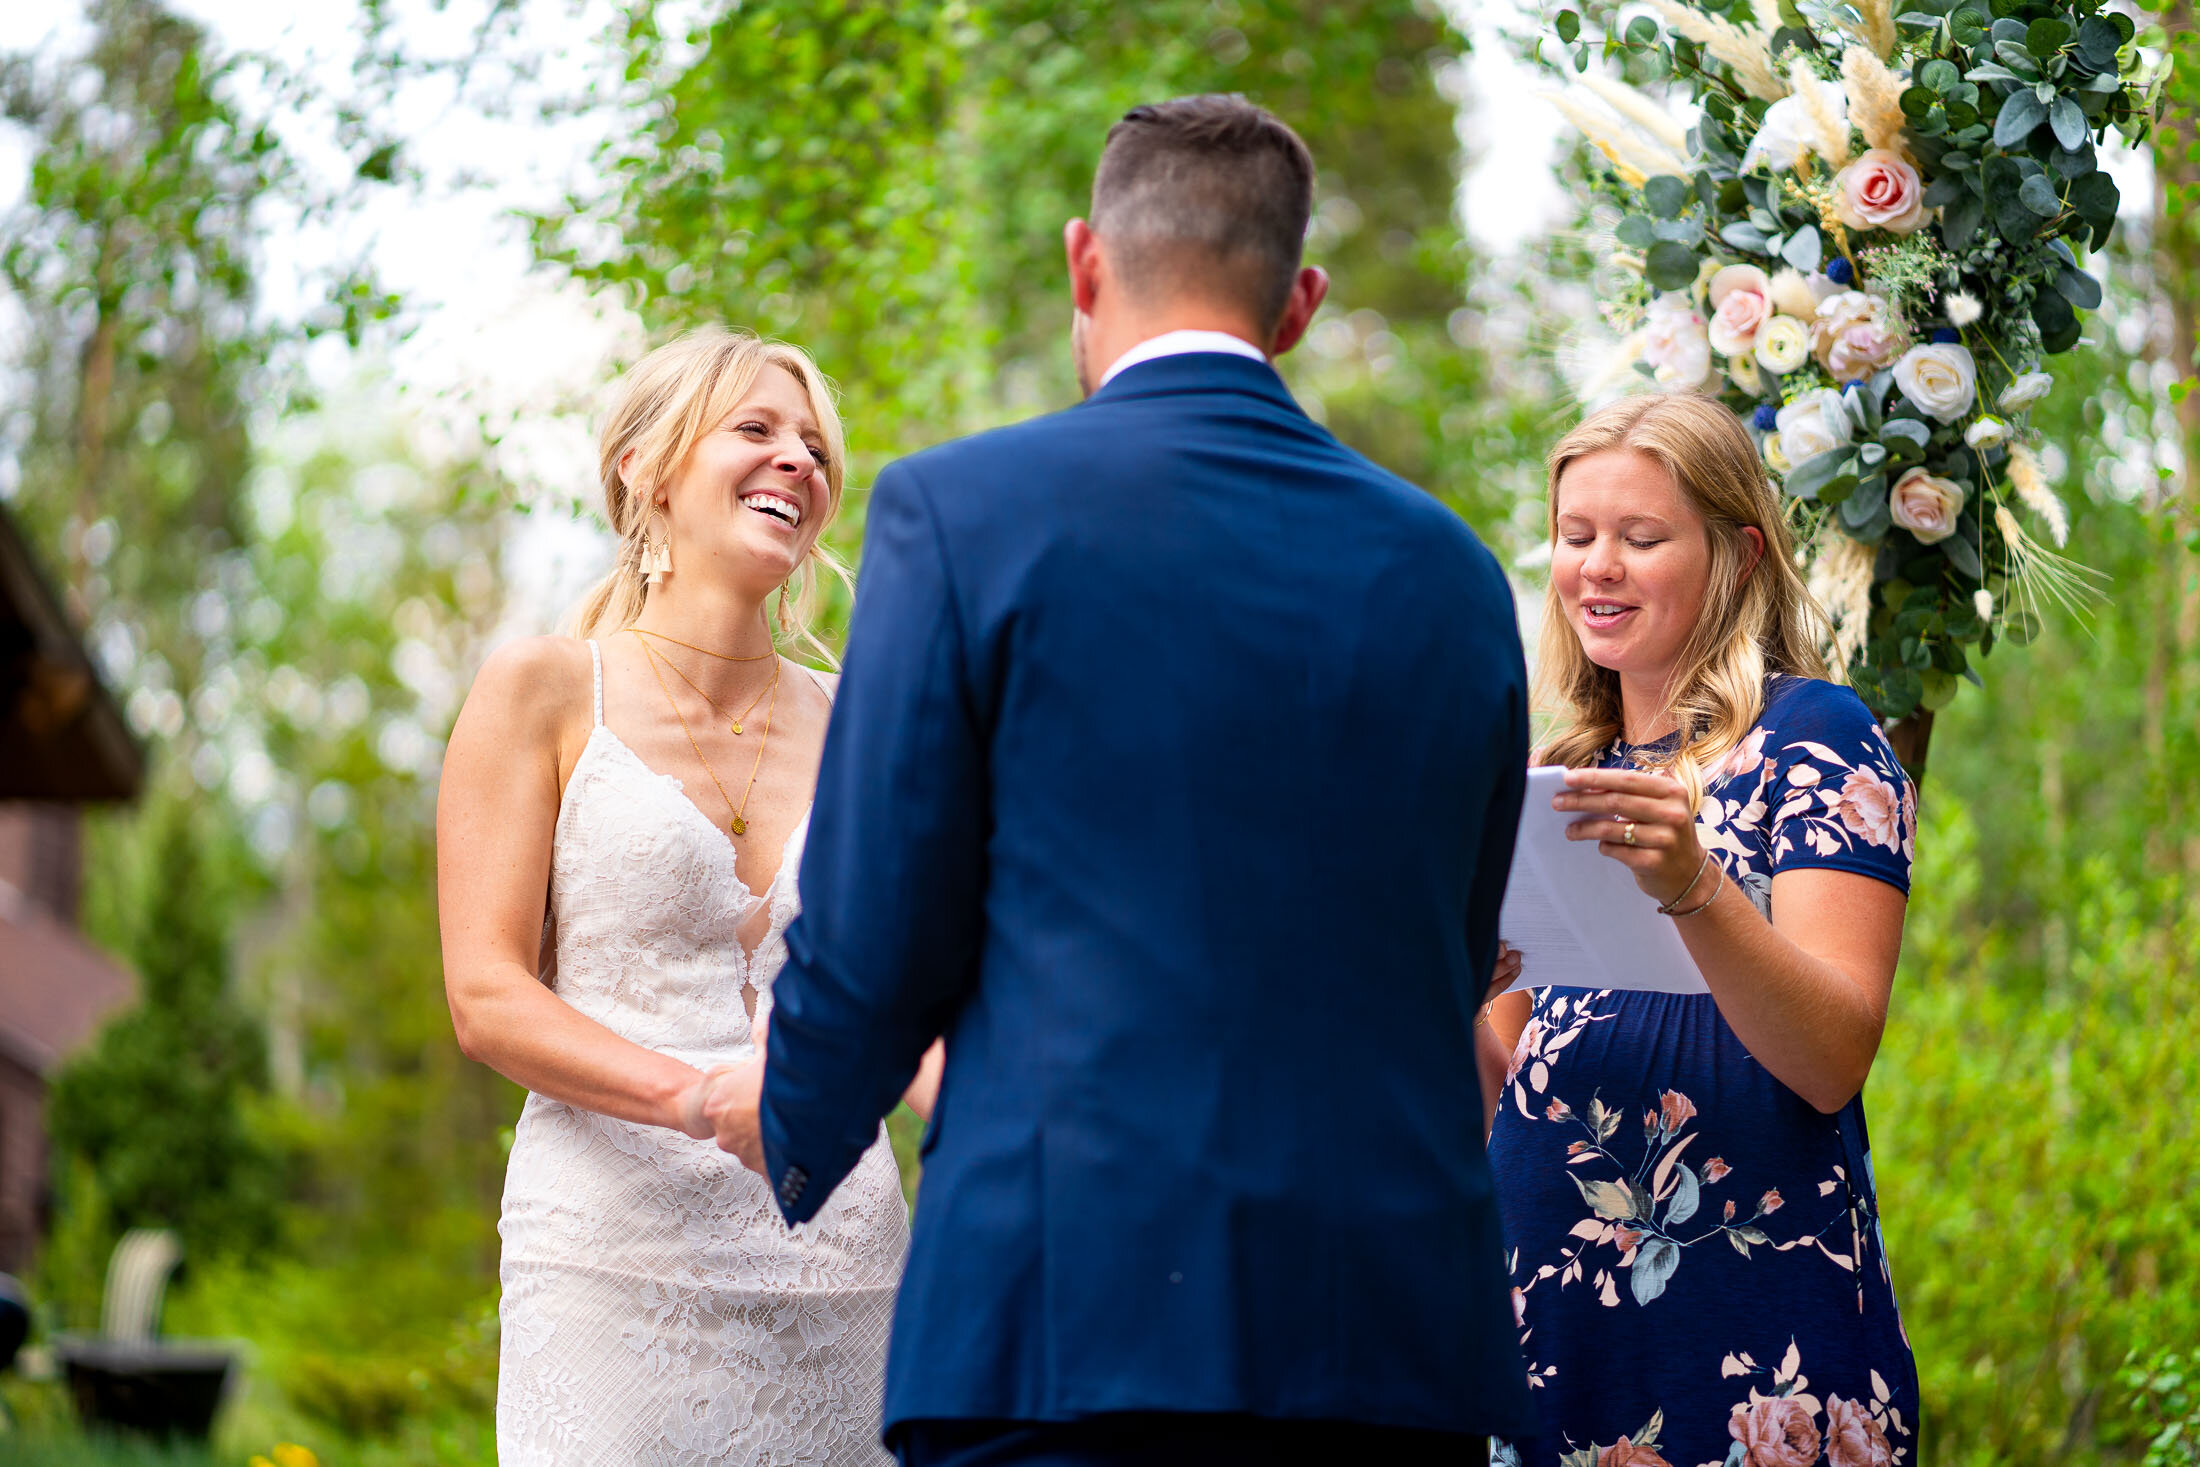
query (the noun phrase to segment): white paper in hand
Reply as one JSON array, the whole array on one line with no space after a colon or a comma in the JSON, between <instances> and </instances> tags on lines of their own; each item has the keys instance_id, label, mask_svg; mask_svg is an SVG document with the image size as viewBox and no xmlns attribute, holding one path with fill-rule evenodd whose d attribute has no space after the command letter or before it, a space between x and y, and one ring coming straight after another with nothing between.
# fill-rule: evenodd
<instances>
[{"instance_id":1,"label":"white paper in hand","mask_svg":"<svg viewBox=\"0 0 2200 1467\"><path fill-rule=\"evenodd\" d=\"M1513 990L1553 986L1686 993L1709 991L1670 918L1657 914L1655 902L1637 886L1628 868L1602 854L1595 842L1566 840L1565 828L1584 814L1554 810L1550 802L1564 787L1562 767L1531 767L1514 857L1500 919L1499 937L1523 955L1522 973Z\"/></svg>"}]
</instances>

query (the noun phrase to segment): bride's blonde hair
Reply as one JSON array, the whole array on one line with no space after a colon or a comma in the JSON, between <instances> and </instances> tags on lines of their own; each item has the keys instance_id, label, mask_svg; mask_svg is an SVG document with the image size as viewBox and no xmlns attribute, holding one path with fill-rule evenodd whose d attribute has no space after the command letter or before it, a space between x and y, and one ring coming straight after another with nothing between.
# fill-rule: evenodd
<instances>
[{"instance_id":1,"label":"bride's blonde hair","mask_svg":"<svg viewBox=\"0 0 2200 1467\"><path fill-rule=\"evenodd\" d=\"M736 408L768 366L783 369L803 388L825 444L830 499L818 538L788 584L783 616L776 617L775 641L802 644L829 666L838 667L837 658L815 633L814 622L822 597L822 574L831 573L852 591L853 581L845 564L825 543L822 535L841 510L845 486L845 439L829 382L800 347L714 326L692 331L647 354L624 375L600 436L599 471L607 519L619 542L614 569L583 598L570 618L570 634L583 639L624 630L638 619L648 595L642 556L652 494L683 463L697 442ZM632 451L629 475L621 476L619 464Z\"/></svg>"},{"instance_id":2,"label":"bride's blonde hair","mask_svg":"<svg viewBox=\"0 0 2200 1467\"><path fill-rule=\"evenodd\" d=\"M1728 410L1708 399L1678 393L1628 397L1592 413L1555 445L1547 458L1547 532L1556 544L1559 482L1567 467L1580 457L1611 450L1637 450L1659 461L1707 525L1710 565L1702 610L1679 654L1665 712L1680 724L1674 753L1662 762L1685 786L1692 806L1701 798L1708 773L1747 737L1762 709L1765 681L1773 673L1822 678L1828 674L1818 649L1822 617L1796 568L1794 546L1781 499L1769 482L1748 433ZM1576 767L1591 764L1621 736L1624 727L1619 676L1591 661L1564 609L1555 575L1546 593L1534 701L1556 719L1541 746L1544 761ZM1747 577L1750 547L1743 528L1754 527L1764 536L1764 551Z\"/></svg>"}]
</instances>

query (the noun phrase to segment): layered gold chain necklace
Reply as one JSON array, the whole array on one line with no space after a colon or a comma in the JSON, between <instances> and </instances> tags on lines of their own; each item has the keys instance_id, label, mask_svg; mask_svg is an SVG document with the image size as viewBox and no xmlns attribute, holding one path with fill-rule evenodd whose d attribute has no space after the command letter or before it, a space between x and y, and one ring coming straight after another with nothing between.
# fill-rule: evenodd
<instances>
[{"instance_id":1,"label":"layered gold chain necklace","mask_svg":"<svg viewBox=\"0 0 2200 1467\"><path fill-rule=\"evenodd\" d=\"M759 691L739 714L731 714L676 663L663 657L664 665L669 667L720 716L727 719L730 730L736 737L745 735L745 721L768 691L776 690L777 670L772 681ZM637 628L629 628L639 636L654 637L726 662L741 663L759 661L776 656L776 651L752 656L738 657L720 653L656 633Z\"/></svg>"},{"instance_id":2,"label":"layered gold chain necklace","mask_svg":"<svg viewBox=\"0 0 2200 1467\"><path fill-rule=\"evenodd\" d=\"M627 629L634 632L654 675L697 759L718 792L729 813L728 827L732 835L739 838L747 833L746 811L769 740L782 666L774 652L752 657L730 657L637 628ZM654 637L732 662L761 661L765 655L775 658L771 682L730 726L736 735L742 734L742 720L768 692L769 698L757 749L740 804L736 806L709 761L705 758L681 708L663 678L659 663L669 666L715 710L723 716L724 710L682 671L651 646L648 637Z\"/></svg>"}]
</instances>

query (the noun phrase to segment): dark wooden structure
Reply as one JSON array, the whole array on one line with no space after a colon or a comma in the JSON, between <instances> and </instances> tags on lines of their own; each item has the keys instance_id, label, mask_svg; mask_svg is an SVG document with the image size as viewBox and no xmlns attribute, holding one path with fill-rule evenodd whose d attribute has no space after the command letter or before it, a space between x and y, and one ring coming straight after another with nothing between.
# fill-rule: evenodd
<instances>
[{"instance_id":1,"label":"dark wooden structure","mask_svg":"<svg viewBox=\"0 0 2200 1467\"><path fill-rule=\"evenodd\" d=\"M43 1115L46 1076L64 1055L87 1039L106 1015L129 1001L134 988L128 974L84 940L76 927L81 864L78 809L84 804L133 798L143 778L142 755L15 524L0 508L0 1273L24 1267L40 1233L48 1177Z\"/></svg>"}]
</instances>

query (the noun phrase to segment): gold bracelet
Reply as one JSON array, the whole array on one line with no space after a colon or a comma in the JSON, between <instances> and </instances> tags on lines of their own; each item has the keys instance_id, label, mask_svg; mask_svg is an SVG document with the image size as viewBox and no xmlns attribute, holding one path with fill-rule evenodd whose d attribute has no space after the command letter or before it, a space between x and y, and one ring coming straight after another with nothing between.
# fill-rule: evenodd
<instances>
[{"instance_id":1,"label":"gold bracelet","mask_svg":"<svg viewBox=\"0 0 2200 1467\"><path fill-rule=\"evenodd\" d=\"M1693 890L1702 877L1711 860L1711 854L1706 847L1698 867L1690 882L1671 901L1658 905L1656 910L1663 915L1677 915L1675 910Z\"/></svg>"},{"instance_id":2,"label":"gold bracelet","mask_svg":"<svg viewBox=\"0 0 2200 1467\"><path fill-rule=\"evenodd\" d=\"M1710 897L1697 907L1669 914L1677 919L1696 915L1706 910L1715 903L1726 885L1725 874L1722 867L1719 880Z\"/></svg>"}]
</instances>

